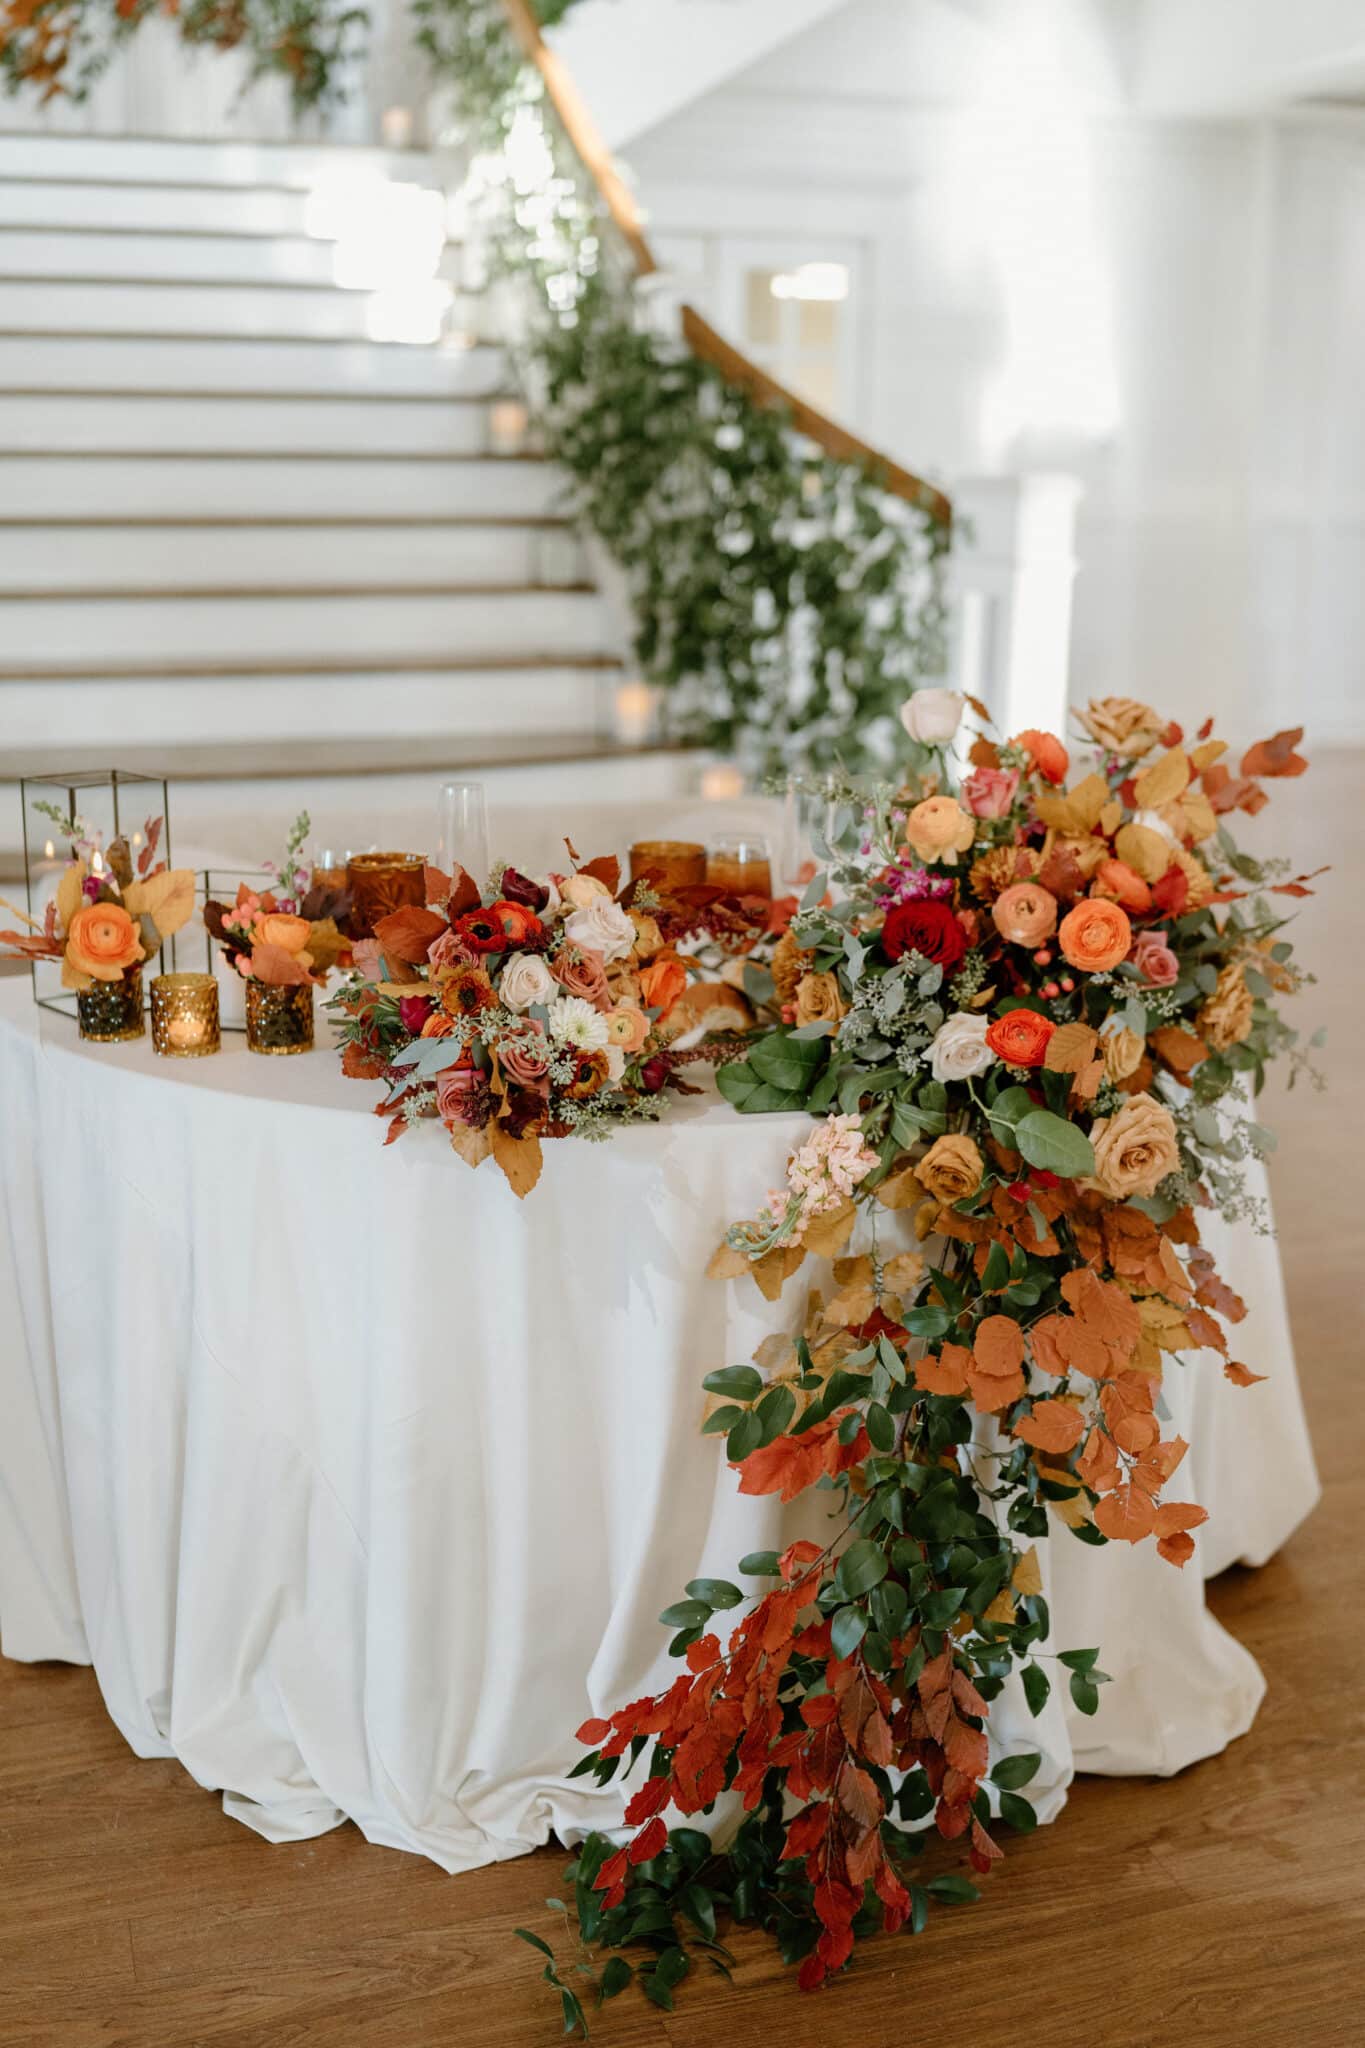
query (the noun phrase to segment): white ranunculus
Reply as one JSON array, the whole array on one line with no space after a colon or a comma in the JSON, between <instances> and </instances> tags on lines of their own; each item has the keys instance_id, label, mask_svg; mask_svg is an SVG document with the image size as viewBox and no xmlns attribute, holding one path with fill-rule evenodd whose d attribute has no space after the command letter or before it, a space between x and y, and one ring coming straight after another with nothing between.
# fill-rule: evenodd
<instances>
[{"instance_id":1,"label":"white ranunculus","mask_svg":"<svg viewBox=\"0 0 1365 2048\"><path fill-rule=\"evenodd\" d=\"M576 910L586 909L597 899L610 894L603 882L596 877L585 873L576 873L563 881L559 892L564 902Z\"/></svg>"},{"instance_id":2,"label":"white ranunculus","mask_svg":"<svg viewBox=\"0 0 1365 2048\"><path fill-rule=\"evenodd\" d=\"M637 933L629 914L605 893L593 898L586 907L576 909L565 921L564 930L570 941L584 950L599 953L607 963L625 958L634 950Z\"/></svg>"},{"instance_id":3,"label":"white ranunculus","mask_svg":"<svg viewBox=\"0 0 1365 2048\"><path fill-rule=\"evenodd\" d=\"M619 1084L625 1072L626 1057L624 1050L617 1044L608 1044L606 1049L608 1065L607 1082L613 1087Z\"/></svg>"},{"instance_id":4,"label":"white ranunculus","mask_svg":"<svg viewBox=\"0 0 1365 2048\"><path fill-rule=\"evenodd\" d=\"M545 961L540 955L517 952L505 963L499 982L499 994L506 1007L517 1012L524 1012L535 1004L550 1004L558 995L558 986Z\"/></svg>"},{"instance_id":5,"label":"white ranunculus","mask_svg":"<svg viewBox=\"0 0 1365 2048\"><path fill-rule=\"evenodd\" d=\"M903 703L900 710L901 721L909 737L916 742L929 745L941 745L951 740L957 731L965 710L965 701L959 693L943 688L927 688L918 690Z\"/></svg>"},{"instance_id":6,"label":"white ranunculus","mask_svg":"<svg viewBox=\"0 0 1365 2048\"><path fill-rule=\"evenodd\" d=\"M558 1044L571 1046L580 1051L595 1052L608 1046L608 1028L605 1018L585 1000L579 997L561 996L548 1006L547 1025L550 1038Z\"/></svg>"},{"instance_id":7,"label":"white ranunculus","mask_svg":"<svg viewBox=\"0 0 1365 2048\"><path fill-rule=\"evenodd\" d=\"M981 1074L992 1065L996 1056L985 1043L989 1020L986 1015L957 1012L948 1018L937 1032L929 1048L932 1075L939 1083L961 1080Z\"/></svg>"}]
</instances>

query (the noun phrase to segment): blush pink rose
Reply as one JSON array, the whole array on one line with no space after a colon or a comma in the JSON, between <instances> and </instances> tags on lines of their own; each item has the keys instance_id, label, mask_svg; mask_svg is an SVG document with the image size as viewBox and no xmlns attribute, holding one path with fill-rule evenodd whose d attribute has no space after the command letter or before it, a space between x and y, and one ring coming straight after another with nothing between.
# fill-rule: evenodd
<instances>
[{"instance_id":1,"label":"blush pink rose","mask_svg":"<svg viewBox=\"0 0 1365 2048\"><path fill-rule=\"evenodd\" d=\"M1012 806L1019 786L1019 771L996 768L982 767L974 770L963 785L963 801L966 809L974 816L984 819L995 819L1005 816Z\"/></svg>"},{"instance_id":2,"label":"blush pink rose","mask_svg":"<svg viewBox=\"0 0 1365 2048\"><path fill-rule=\"evenodd\" d=\"M1178 980L1180 971L1178 958L1166 942L1166 932L1152 928L1137 935L1127 956L1127 963L1137 967L1147 985L1160 988L1172 986Z\"/></svg>"},{"instance_id":3,"label":"blush pink rose","mask_svg":"<svg viewBox=\"0 0 1365 2048\"><path fill-rule=\"evenodd\" d=\"M451 929L437 936L427 955L429 965L444 967L451 967L476 964L479 958L477 951L469 945L462 935Z\"/></svg>"},{"instance_id":4,"label":"blush pink rose","mask_svg":"<svg viewBox=\"0 0 1365 2048\"><path fill-rule=\"evenodd\" d=\"M601 1012L611 1010L614 1000L607 981L604 955L572 944L567 946L550 963L550 971L567 995L583 998Z\"/></svg>"},{"instance_id":5,"label":"blush pink rose","mask_svg":"<svg viewBox=\"0 0 1365 2048\"><path fill-rule=\"evenodd\" d=\"M451 1066L436 1076L437 1105L440 1116L447 1125L464 1124L479 1128L486 1119L487 1084L483 1076L472 1066Z\"/></svg>"},{"instance_id":6,"label":"blush pink rose","mask_svg":"<svg viewBox=\"0 0 1365 2048\"><path fill-rule=\"evenodd\" d=\"M536 1089L548 1093L548 1079L546 1071L550 1055L550 1049L537 1020L533 1020L536 1029L520 1035L508 1035L498 1040L497 1051L498 1061L505 1079L513 1085Z\"/></svg>"}]
</instances>

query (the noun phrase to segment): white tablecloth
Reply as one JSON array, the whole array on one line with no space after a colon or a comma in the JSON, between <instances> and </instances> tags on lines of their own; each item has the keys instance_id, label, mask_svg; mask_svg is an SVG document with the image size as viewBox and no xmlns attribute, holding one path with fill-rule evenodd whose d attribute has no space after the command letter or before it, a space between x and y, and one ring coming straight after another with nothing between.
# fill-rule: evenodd
<instances>
[{"instance_id":1,"label":"white tablecloth","mask_svg":"<svg viewBox=\"0 0 1365 2048\"><path fill-rule=\"evenodd\" d=\"M722 1224L753 1209L804 1119L736 1117L715 1098L686 1101L659 1127L550 1146L542 1185L520 1205L489 1165L471 1174L431 1128L382 1151L372 1086L342 1080L334 1056L255 1059L239 1039L208 1062L158 1062L149 1046L83 1047L71 1022L34 1010L24 980L0 988L0 1647L12 1658L93 1662L110 1714L138 1755L174 1756L236 1816L273 1840L305 1838L351 1817L370 1838L462 1870L620 1819L621 1794L567 1781L578 1721L672 1678L657 1615L691 1576L730 1576L741 1553L780 1542L782 1509L740 1496L717 1441L698 1435L701 1374L739 1361L796 1310L702 1276ZM1273 1244L1208 1229L1225 1277L1249 1299L1246 1354L1268 1383L1235 1390L1212 1355L1168 1375L1173 1424L1192 1444L1179 1489L1211 1510L1183 1575L1142 1547L1085 1548L1061 1529L1041 1547L1057 1647L1097 1645L1114 1681L1093 1721L1073 1715L1059 1688L1037 1723L1011 1690L992 1714L996 1746L1045 1751L1034 1788L1043 1819L1057 1812L1074 1770L1171 1773L1248 1729L1264 1689L1254 1660L1205 1612L1201 1574L1270 1556L1317 1498Z\"/></svg>"}]
</instances>

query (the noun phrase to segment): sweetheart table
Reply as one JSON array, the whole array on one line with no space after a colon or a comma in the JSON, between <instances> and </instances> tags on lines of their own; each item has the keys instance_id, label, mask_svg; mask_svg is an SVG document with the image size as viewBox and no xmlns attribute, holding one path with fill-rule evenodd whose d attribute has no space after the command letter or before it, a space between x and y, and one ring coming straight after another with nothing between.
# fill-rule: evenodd
<instances>
[{"instance_id":1,"label":"sweetheart table","mask_svg":"<svg viewBox=\"0 0 1365 2048\"><path fill-rule=\"evenodd\" d=\"M673 1101L662 1125L547 1146L543 1182L522 1205L490 1165L471 1173L430 1126L383 1152L372 1087L344 1080L331 1053L263 1060L235 1041L202 1063L155 1060L149 1043L87 1047L16 978L0 986L0 1646L8 1657L92 1663L111 1717L139 1756L173 1756L235 1816L275 1842L313 1836L350 1817L372 1842L424 1854L456 1872L621 1821L622 1793L570 1778L578 1723L672 1680L658 1615L692 1576L731 1576L738 1556L787 1541L791 1509L739 1495L717 1439L699 1435L702 1374L747 1359L795 1310L703 1273L725 1223L752 1211L806 1119L737 1116L712 1093ZM1060 1528L1039 1549L1057 1648L1096 1646L1113 1678L1091 1720L1075 1715L1059 1686L1035 1722L1012 1680L991 1715L996 1748L1044 1752L1031 1792L1042 1820L1057 1814L1074 1772L1173 1773L1247 1731L1264 1690L1256 1663L1205 1610L1202 1574L1267 1559L1317 1498L1273 1242L1214 1223L1205 1232L1225 1279L1249 1301L1247 1361L1270 1378L1245 1392L1229 1385L1212 1353L1170 1369L1163 1398L1190 1450L1187 1493L1211 1510L1183 1574L1142 1546L1085 1547Z\"/></svg>"}]
</instances>

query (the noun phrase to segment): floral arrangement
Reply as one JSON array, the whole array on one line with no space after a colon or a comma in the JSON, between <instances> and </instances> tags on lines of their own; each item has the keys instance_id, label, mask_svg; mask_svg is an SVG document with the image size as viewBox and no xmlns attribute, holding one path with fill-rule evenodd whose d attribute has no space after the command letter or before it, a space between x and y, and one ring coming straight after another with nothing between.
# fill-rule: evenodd
<instances>
[{"instance_id":1,"label":"floral arrangement","mask_svg":"<svg viewBox=\"0 0 1365 2048\"><path fill-rule=\"evenodd\" d=\"M220 945L231 968L244 979L270 986L323 985L332 969L349 959L351 942L341 929L350 908L349 892L313 882L311 869L300 857L311 825L307 812L300 814L289 834L283 864L268 863L265 872L276 875L276 884L258 893L241 883L234 903L207 902L203 920L211 936Z\"/></svg>"},{"instance_id":2,"label":"floral arrangement","mask_svg":"<svg viewBox=\"0 0 1365 2048\"><path fill-rule=\"evenodd\" d=\"M50 819L72 853L41 925L11 904L2 904L22 920L28 931L0 931L0 945L31 960L60 961L62 987L84 994L97 982L120 982L137 973L190 918L194 908L194 878L191 869L169 869L157 856L164 822L159 818L146 819L136 852L122 834L104 846L100 834L82 816L66 816L49 804L34 806Z\"/></svg>"},{"instance_id":3,"label":"floral arrangement","mask_svg":"<svg viewBox=\"0 0 1365 2048\"><path fill-rule=\"evenodd\" d=\"M1023 1791L1042 1761L1034 1752L991 1755L990 1706L1010 1681L1037 1716L1060 1676L1080 1712L1094 1713L1104 1679L1094 1646L1052 1651L1036 1547L1054 1516L1087 1543L1147 1541L1182 1568L1206 1513L1173 1485L1188 1446L1163 1424L1162 1375L1182 1353L1212 1349L1237 1387L1261 1378L1233 1357L1228 1332L1246 1313L1199 1242L1199 1212L1250 1213L1239 1167L1272 1141L1247 1108L1271 1058L1306 1061L1275 1000L1301 984L1275 898L1306 895L1309 881L1240 852L1227 825L1266 802L1263 779L1303 772L1296 731L1252 748L1234 768L1206 726L1187 744L1181 728L1131 700L1094 701L1080 719L1095 759L1069 787L1069 749L1050 733L975 739L955 787L948 751L965 704L938 690L911 699L904 718L936 765L916 787L850 801L772 965L777 1019L717 1079L739 1110L805 1107L822 1118L755 1215L730 1227L710 1270L778 1297L808 1256L834 1260L832 1282L808 1293L794 1330L708 1376L705 1430L722 1436L744 1494L825 1497L829 1535L741 1559L736 1581L697 1579L661 1616L683 1667L671 1688L585 1722L580 1771L603 1783L647 1755L646 1773L626 1808L629 1842L590 1837L568 1868L581 1940L613 1952L596 1982L607 1997L633 1979L662 2007L698 1957L715 1958L719 1917L765 1925L808 1990L842 1970L861 1935L923 1927L932 1902L968 1900L1003 1853L997 1831L1036 1825ZM726 1793L740 1822L727 1848L663 1816L705 1813ZM580 1990L550 1955L567 2029L584 2021ZM969 1872L943 1867L943 1844L962 1844Z\"/></svg>"},{"instance_id":4,"label":"floral arrangement","mask_svg":"<svg viewBox=\"0 0 1365 2048\"><path fill-rule=\"evenodd\" d=\"M458 1155L473 1167L491 1156L520 1197L540 1178L543 1139L579 1135L603 1138L621 1121L656 1118L664 1089L686 1089L665 1046L666 1029L688 986L688 969L656 916L659 900L637 884L618 895L621 872L614 856L579 863L571 849L572 871L535 878L503 865L484 892L462 869L452 878L427 868L427 908L405 908L377 921L373 938L354 943L355 972L329 1006L338 1018L345 1073L387 1083L379 1113L390 1119L387 1143L424 1118L440 1118Z\"/></svg>"}]
</instances>

